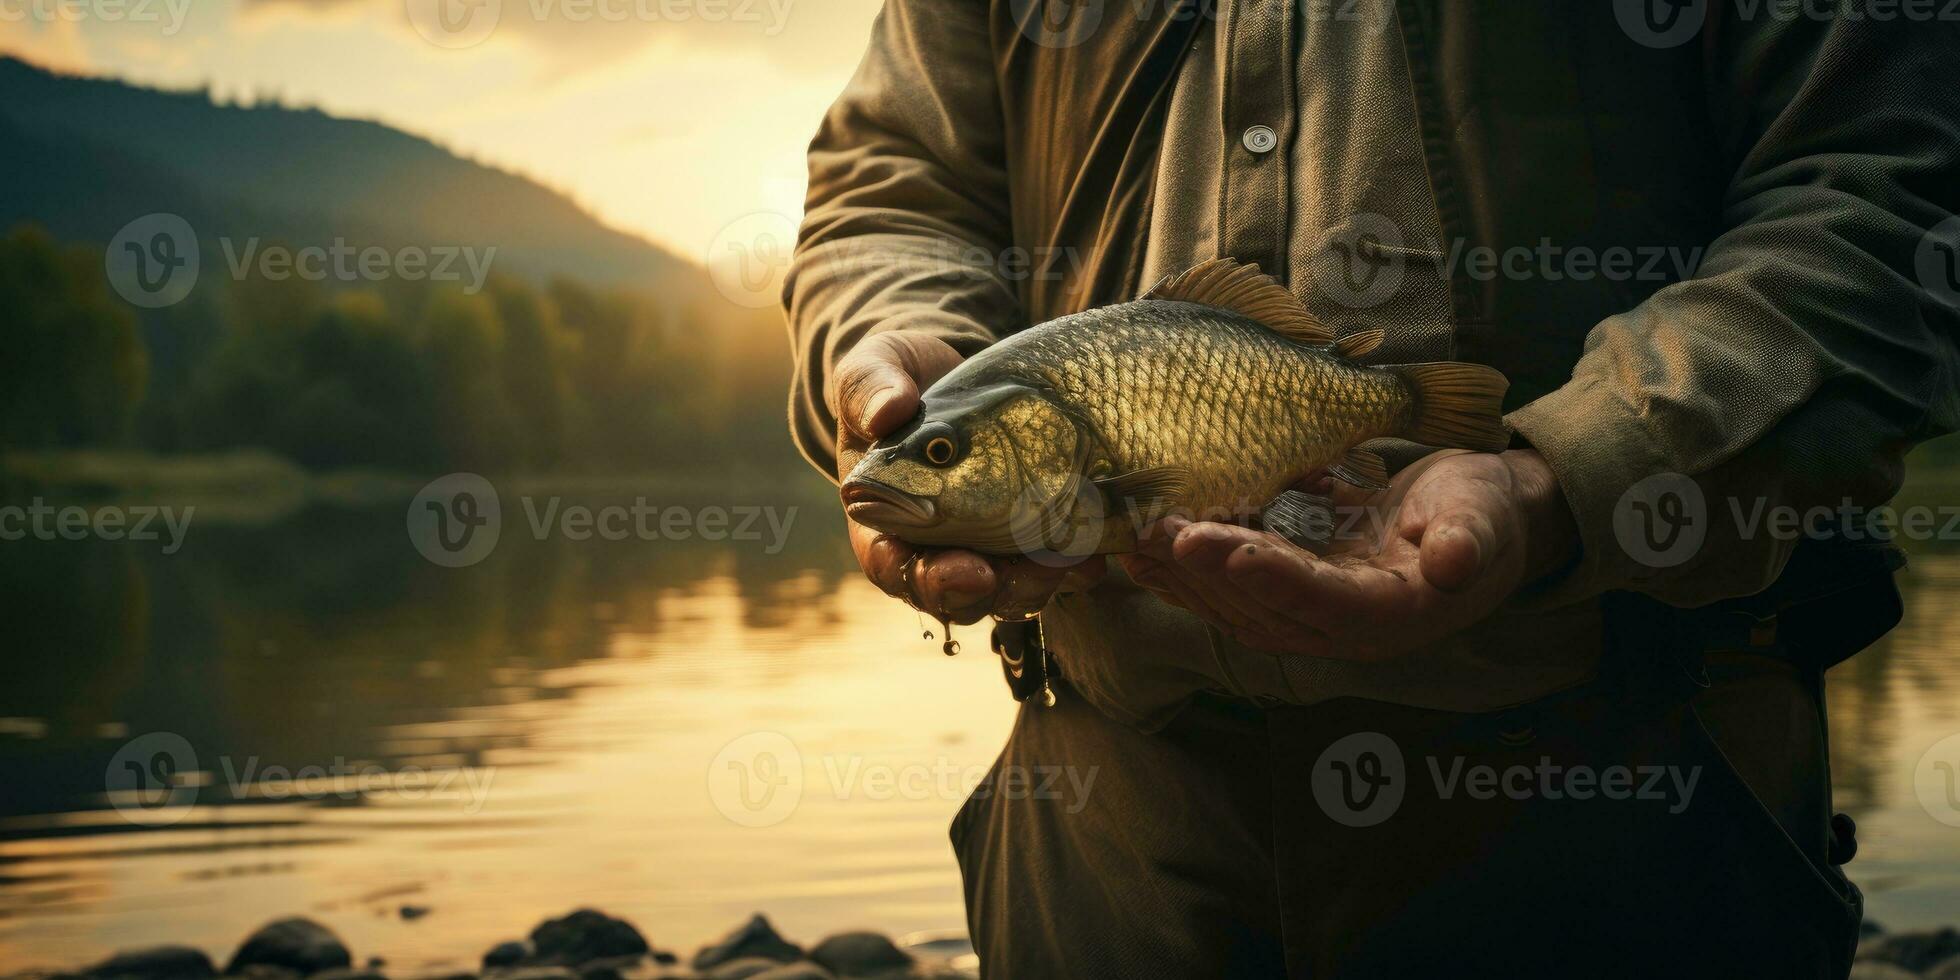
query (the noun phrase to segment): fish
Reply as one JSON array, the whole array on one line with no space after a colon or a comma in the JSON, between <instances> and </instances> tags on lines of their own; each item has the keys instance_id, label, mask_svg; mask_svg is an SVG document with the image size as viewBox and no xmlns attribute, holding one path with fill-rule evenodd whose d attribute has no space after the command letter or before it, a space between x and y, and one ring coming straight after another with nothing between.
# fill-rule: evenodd
<instances>
[{"instance_id":1,"label":"fish","mask_svg":"<svg viewBox=\"0 0 1960 980\"><path fill-rule=\"evenodd\" d=\"M1462 361L1369 366L1360 362L1384 340L1378 328L1337 336L1281 284L1250 264L1212 259L1161 281L1137 300L1062 316L1011 335L977 353L929 386L914 417L870 446L839 486L849 519L914 545L964 548L995 556L1087 556L1135 551L1140 530L1167 515L1240 514L1299 543L1326 539L1332 515L1326 498L1297 489L1302 480L1324 475L1366 490L1386 488L1385 461L1362 444L1392 436L1433 447L1496 452L1510 443L1501 413L1508 380L1495 368Z\"/></svg>"}]
</instances>

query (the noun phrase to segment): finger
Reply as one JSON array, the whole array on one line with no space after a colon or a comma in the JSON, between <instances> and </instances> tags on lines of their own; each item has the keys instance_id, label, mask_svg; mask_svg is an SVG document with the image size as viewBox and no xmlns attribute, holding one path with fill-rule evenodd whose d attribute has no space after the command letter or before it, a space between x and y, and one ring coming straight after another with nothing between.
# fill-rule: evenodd
<instances>
[{"instance_id":1,"label":"finger","mask_svg":"<svg viewBox=\"0 0 1960 980\"><path fill-rule=\"evenodd\" d=\"M1017 557L992 559L998 587L992 601L991 614L1010 619L1024 618L1041 610L1068 579L1072 569L1052 567Z\"/></svg>"},{"instance_id":2,"label":"finger","mask_svg":"<svg viewBox=\"0 0 1960 980\"><path fill-rule=\"evenodd\" d=\"M916 549L894 537L853 522L848 527L853 551L868 579L887 595L915 603L905 580L905 565L916 557Z\"/></svg>"},{"instance_id":3,"label":"finger","mask_svg":"<svg viewBox=\"0 0 1960 980\"><path fill-rule=\"evenodd\" d=\"M1455 510L1431 521L1422 536L1420 550L1420 567L1422 578L1437 589L1446 592L1458 592L1472 585L1488 566L1490 558L1497 552L1497 532L1490 518L1481 511Z\"/></svg>"},{"instance_id":4,"label":"finger","mask_svg":"<svg viewBox=\"0 0 1960 980\"><path fill-rule=\"evenodd\" d=\"M1227 560L1227 576L1260 602L1287 611L1289 617L1307 627L1335 636L1378 628L1414 611L1408 579L1380 566L1364 562L1329 563L1315 559L1296 549L1285 550L1274 548L1248 552L1241 549Z\"/></svg>"},{"instance_id":5,"label":"finger","mask_svg":"<svg viewBox=\"0 0 1960 980\"><path fill-rule=\"evenodd\" d=\"M912 581L919 608L930 614L962 624L977 622L991 611L999 584L992 565L986 558L974 552L959 550L934 550L922 553L912 577Z\"/></svg>"},{"instance_id":6,"label":"finger","mask_svg":"<svg viewBox=\"0 0 1960 980\"><path fill-rule=\"evenodd\" d=\"M1247 529L1212 523L1200 523L1187 526L1178 534L1172 549L1178 567L1182 569L1191 588L1213 606L1226 612L1235 627L1254 628L1283 635L1298 623L1282 611L1292 607L1291 601L1275 602L1252 594L1231 578L1227 570L1228 561L1239 551L1255 556L1260 549L1279 547L1277 538Z\"/></svg>"},{"instance_id":7,"label":"finger","mask_svg":"<svg viewBox=\"0 0 1960 980\"><path fill-rule=\"evenodd\" d=\"M833 374L834 412L851 434L866 440L875 440L912 417L918 409L920 391L959 364L961 355L942 340L923 334L894 330L864 339L839 362Z\"/></svg>"},{"instance_id":8,"label":"finger","mask_svg":"<svg viewBox=\"0 0 1960 980\"><path fill-rule=\"evenodd\" d=\"M1178 575L1174 563L1158 561L1146 554L1123 555L1123 563L1132 580L1165 602L1204 617L1210 614L1209 605L1187 586Z\"/></svg>"},{"instance_id":9,"label":"finger","mask_svg":"<svg viewBox=\"0 0 1960 980\"><path fill-rule=\"evenodd\" d=\"M1136 552L1161 563L1173 563L1175 559L1172 550L1177 533L1191 523L1186 517L1173 515L1147 525L1139 532Z\"/></svg>"}]
</instances>

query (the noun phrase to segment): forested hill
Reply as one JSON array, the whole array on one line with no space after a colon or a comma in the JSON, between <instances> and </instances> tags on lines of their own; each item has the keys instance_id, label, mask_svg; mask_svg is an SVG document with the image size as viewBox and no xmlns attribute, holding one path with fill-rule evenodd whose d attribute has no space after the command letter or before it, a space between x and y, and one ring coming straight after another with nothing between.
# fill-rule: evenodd
<instances>
[{"instance_id":1,"label":"forested hill","mask_svg":"<svg viewBox=\"0 0 1960 980\"><path fill-rule=\"evenodd\" d=\"M657 290L676 277L698 283L689 263L635 236L608 229L566 196L522 177L465 159L427 140L380 124L336 118L312 109L215 105L204 91L168 92L107 80L57 75L12 58L0 59L0 230L31 220L62 240L107 241L132 218L159 211L181 214L203 235L328 244L338 237L384 246L496 246L500 269L541 281L564 275L592 285Z\"/></svg>"},{"instance_id":2,"label":"forested hill","mask_svg":"<svg viewBox=\"0 0 1960 980\"><path fill-rule=\"evenodd\" d=\"M337 119L313 110L215 105L205 92L160 92L118 82L56 75L0 57L0 348L0 455L123 448L170 455L262 449L312 469L642 472L798 465L781 418L789 361L779 312L733 304L712 287L701 266L602 224L562 194L376 123ZM126 225L159 212L185 219L202 263L178 298L140 303L107 266L137 243L112 244ZM345 243L365 253L429 253L428 274L294 275L232 256L259 243L293 252ZM189 268L157 233L135 272ZM436 251L476 253L483 263L437 272Z\"/></svg>"}]
</instances>

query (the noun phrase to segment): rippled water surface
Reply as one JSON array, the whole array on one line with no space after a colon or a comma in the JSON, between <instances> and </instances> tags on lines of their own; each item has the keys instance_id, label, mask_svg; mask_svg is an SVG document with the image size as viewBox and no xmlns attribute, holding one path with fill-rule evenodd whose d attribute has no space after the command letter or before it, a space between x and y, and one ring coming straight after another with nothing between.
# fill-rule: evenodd
<instances>
[{"instance_id":1,"label":"rippled water surface","mask_svg":"<svg viewBox=\"0 0 1960 980\"><path fill-rule=\"evenodd\" d=\"M760 545L505 540L483 564L455 570L429 564L406 546L398 512L315 511L273 527L201 527L173 557L102 545L12 545L0 558L7 622L7 683L0 693L0 969L82 962L114 947L186 941L224 957L253 926L276 914L307 913L339 930L359 957L382 955L400 972L468 965L492 942L521 935L542 917L589 904L636 921L655 945L686 951L763 909L794 939L855 926L899 932L962 926L960 893L945 826L1004 738L1014 709L979 631L964 631L967 654L944 658L916 616L855 578L830 514L811 513L778 555ZM1960 730L1959 629L1947 612L1960 597L1960 552L1924 551L1908 574L1908 621L1830 678L1838 805L1859 817L1863 849L1853 868L1874 917L1892 928L1960 922L1960 828L1960 802L1934 762L1960 762L1960 748L1931 748Z\"/></svg>"}]
</instances>

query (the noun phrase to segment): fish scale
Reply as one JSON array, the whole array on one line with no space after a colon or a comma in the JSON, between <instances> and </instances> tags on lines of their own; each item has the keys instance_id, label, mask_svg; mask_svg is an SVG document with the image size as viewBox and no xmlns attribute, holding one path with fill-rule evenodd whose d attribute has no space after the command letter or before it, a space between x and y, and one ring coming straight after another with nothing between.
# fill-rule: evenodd
<instances>
[{"instance_id":1,"label":"fish scale","mask_svg":"<svg viewBox=\"0 0 1960 980\"><path fill-rule=\"evenodd\" d=\"M1085 416L1093 429L1104 434L1111 462L1121 472L1178 464L1193 472L1192 497L1220 506L1263 502L1305 472L1333 463L1352 443L1392 432L1409 392L1395 376L1342 362L1327 352L1293 342L1246 318L1191 304L1142 302L1067 316L1034 329L1041 333L974 376L973 382L1032 376Z\"/></svg>"}]
</instances>

